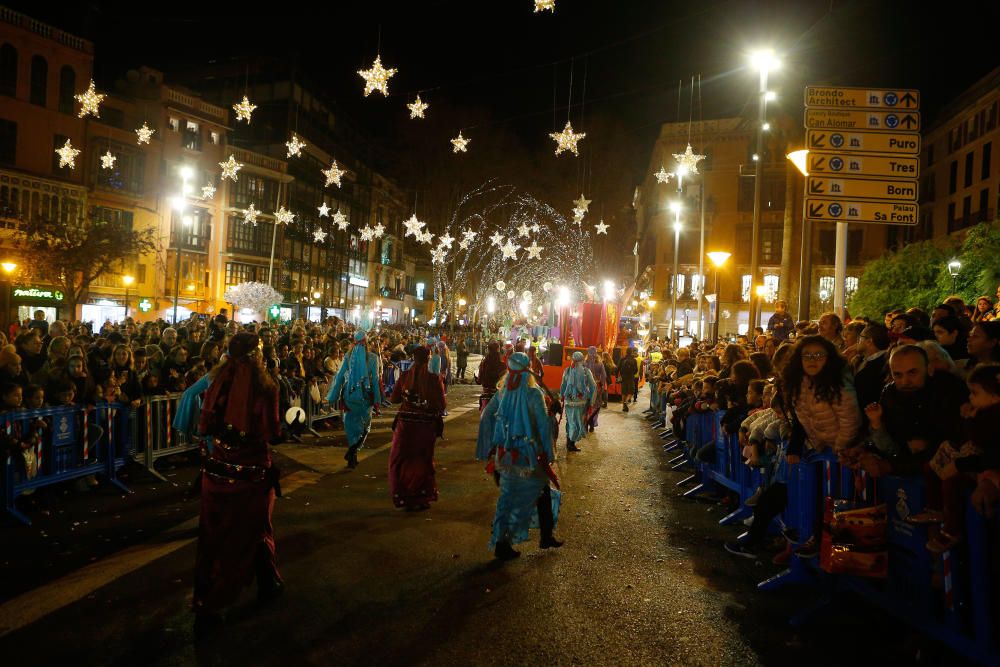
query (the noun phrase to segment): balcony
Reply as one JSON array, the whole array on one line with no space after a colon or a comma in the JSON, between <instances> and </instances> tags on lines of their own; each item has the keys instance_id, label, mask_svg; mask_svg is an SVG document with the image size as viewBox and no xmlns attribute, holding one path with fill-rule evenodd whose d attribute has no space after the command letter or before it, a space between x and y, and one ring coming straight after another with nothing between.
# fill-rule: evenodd
<instances>
[{"instance_id":1,"label":"balcony","mask_svg":"<svg viewBox=\"0 0 1000 667\"><path fill-rule=\"evenodd\" d=\"M86 188L26 175L17 172L0 170L0 228L14 229L19 223L40 220L63 223L82 222L86 209Z\"/></svg>"}]
</instances>

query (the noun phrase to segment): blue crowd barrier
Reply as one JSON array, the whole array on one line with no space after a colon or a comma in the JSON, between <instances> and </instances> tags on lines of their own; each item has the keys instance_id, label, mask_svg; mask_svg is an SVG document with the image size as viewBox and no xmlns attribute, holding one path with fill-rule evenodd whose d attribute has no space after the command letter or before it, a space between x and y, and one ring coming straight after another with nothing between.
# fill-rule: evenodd
<instances>
[{"instance_id":1,"label":"blue crowd barrier","mask_svg":"<svg viewBox=\"0 0 1000 667\"><path fill-rule=\"evenodd\" d=\"M119 404L102 403L95 406L72 406L17 410L0 414L0 425L12 443L26 442L35 462L31 467L17 444L5 453L2 481L5 508L12 516L30 526L32 520L16 508L16 499L25 492L78 478L100 474L124 491L130 491L117 477L117 473L135 453L135 440L131 425L133 416L128 408Z\"/></svg>"}]
</instances>

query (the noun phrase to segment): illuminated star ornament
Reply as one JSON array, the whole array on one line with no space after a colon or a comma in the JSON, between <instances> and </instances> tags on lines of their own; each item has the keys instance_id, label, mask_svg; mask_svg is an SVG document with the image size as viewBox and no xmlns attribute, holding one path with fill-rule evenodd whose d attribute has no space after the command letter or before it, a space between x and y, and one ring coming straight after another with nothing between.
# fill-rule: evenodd
<instances>
[{"instance_id":1,"label":"illuminated star ornament","mask_svg":"<svg viewBox=\"0 0 1000 667\"><path fill-rule=\"evenodd\" d=\"M461 130L459 134L456 138L450 140L453 146L453 153L467 152L467 146L470 140L463 137Z\"/></svg>"},{"instance_id":2,"label":"illuminated star ornament","mask_svg":"<svg viewBox=\"0 0 1000 667\"><path fill-rule=\"evenodd\" d=\"M602 219L598 224L593 226L597 229L597 234L602 234L607 235L607 230L609 227L609 225L605 224Z\"/></svg>"},{"instance_id":3,"label":"illuminated star ornament","mask_svg":"<svg viewBox=\"0 0 1000 667\"><path fill-rule=\"evenodd\" d=\"M684 153L680 154L673 154L674 159L678 162L679 170L683 173L698 174L697 164L708 156L702 155L694 154L691 145L688 144Z\"/></svg>"},{"instance_id":4,"label":"illuminated star ornament","mask_svg":"<svg viewBox=\"0 0 1000 667\"><path fill-rule=\"evenodd\" d=\"M274 214L276 222L283 224L289 224L294 221L295 215L283 206L281 206Z\"/></svg>"},{"instance_id":5,"label":"illuminated star ornament","mask_svg":"<svg viewBox=\"0 0 1000 667\"><path fill-rule=\"evenodd\" d=\"M570 121L568 120L562 132L558 133L550 133L549 136L558 143L555 151L555 155L559 155L565 151L569 151L578 156L577 142L585 137L587 133L574 133Z\"/></svg>"},{"instance_id":6,"label":"illuminated star ornament","mask_svg":"<svg viewBox=\"0 0 1000 667\"><path fill-rule=\"evenodd\" d=\"M493 234L490 238L493 245L500 247L504 244L504 237L498 232Z\"/></svg>"},{"instance_id":7,"label":"illuminated star ornament","mask_svg":"<svg viewBox=\"0 0 1000 667\"><path fill-rule=\"evenodd\" d=\"M420 243L430 244L434 236L435 235L429 232L422 232L419 239Z\"/></svg>"},{"instance_id":8,"label":"illuminated star ornament","mask_svg":"<svg viewBox=\"0 0 1000 667\"><path fill-rule=\"evenodd\" d=\"M255 227L257 223L257 217L259 213L255 208L253 204L251 203L248 208L244 211L243 222L246 223L253 224Z\"/></svg>"},{"instance_id":9,"label":"illuminated star ornament","mask_svg":"<svg viewBox=\"0 0 1000 667\"><path fill-rule=\"evenodd\" d=\"M385 228L382 223L378 223L373 229L372 234L373 238L377 239L384 237Z\"/></svg>"},{"instance_id":10,"label":"illuminated star ornament","mask_svg":"<svg viewBox=\"0 0 1000 667\"><path fill-rule=\"evenodd\" d=\"M360 230L361 239L364 241L371 241L373 237L374 231L368 224Z\"/></svg>"},{"instance_id":11,"label":"illuminated star ornament","mask_svg":"<svg viewBox=\"0 0 1000 667\"><path fill-rule=\"evenodd\" d=\"M102 169L110 169L114 167L117 158L113 155L109 149L101 158L101 165Z\"/></svg>"},{"instance_id":12,"label":"illuminated star ornament","mask_svg":"<svg viewBox=\"0 0 1000 667\"><path fill-rule=\"evenodd\" d=\"M75 169L75 159L82 152L78 149L73 148L69 139L67 139L64 145L60 148L55 150L54 152L59 155L59 168L69 167L71 169Z\"/></svg>"},{"instance_id":13,"label":"illuminated star ornament","mask_svg":"<svg viewBox=\"0 0 1000 667\"><path fill-rule=\"evenodd\" d=\"M452 248L452 245L455 239L450 235L447 231L446 234L439 237L439 245L442 247Z\"/></svg>"},{"instance_id":14,"label":"illuminated star ornament","mask_svg":"<svg viewBox=\"0 0 1000 667\"><path fill-rule=\"evenodd\" d=\"M243 163L238 163L233 155L230 155L226 161L218 163L222 171L221 176L222 180L230 179L235 182L237 181L237 173L243 167Z\"/></svg>"},{"instance_id":15,"label":"illuminated star ornament","mask_svg":"<svg viewBox=\"0 0 1000 667\"><path fill-rule=\"evenodd\" d=\"M402 223L407 230L404 234L404 238L411 235L419 240L421 234L421 230L425 225L425 223L419 221L414 213L410 218Z\"/></svg>"},{"instance_id":16,"label":"illuminated star ornament","mask_svg":"<svg viewBox=\"0 0 1000 667\"><path fill-rule=\"evenodd\" d=\"M156 130L150 129L145 121L143 125L135 130L137 137L137 144L149 144L151 138L155 131Z\"/></svg>"},{"instance_id":17,"label":"illuminated star ornament","mask_svg":"<svg viewBox=\"0 0 1000 667\"><path fill-rule=\"evenodd\" d=\"M530 232L531 228L525 223L522 223L517 229L519 237L529 237Z\"/></svg>"},{"instance_id":18,"label":"illuminated star ornament","mask_svg":"<svg viewBox=\"0 0 1000 667\"><path fill-rule=\"evenodd\" d=\"M206 200L210 200L214 199L216 188L214 185L208 184L202 187L202 199Z\"/></svg>"},{"instance_id":19,"label":"illuminated star ornament","mask_svg":"<svg viewBox=\"0 0 1000 667\"><path fill-rule=\"evenodd\" d=\"M573 220L577 225L581 224L584 218L586 211L582 208L576 206L573 210Z\"/></svg>"},{"instance_id":20,"label":"illuminated star ornament","mask_svg":"<svg viewBox=\"0 0 1000 667\"><path fill-rule=\"evenodd\" d=\"M366 97L376 90L387 96L388 92L387 86L389 78L396 74L397 70L394 68L386 69L382 66L379 54L376 58L371 68L367 70L358 70L358 74L365 80L364 96Z\"/></svg>"},{"instance_id":21,"label":"illuminated star ornament","mask_svg":"<svg viewBox=\"0 0 1000 667\"><path fill-rule=\"evenodd\" d=\"M463 230L462 234L466 243L471 243L475 238L478 234L477 232L470 230Z\"/></svg>"},{"instance_id":22,"label":"illuminated star ornament","mask_svg":"<svg viewBox=\"0 0 1000 667\"><path fill-rule=\"evenodd\" d=\"M326 205L325 200L319 208L318 206L318 217L328 217L330 208Z\"/></svg>"},{"instance_id":23,"label":"illuminated star ornament","mask_svg":"<svg viewBox=\"0 0 1000 667\"><path fill-rule=\"evenodd\" d=\"M532 232L537 234L540 230L541 229L540 225L536 222L531 226L531 230Z\"/></svg>"},{"instance_id":24,"label":"illuminated star ornament","mask_svg":"<svg viewBox=\"0 0 1000 667\"><path fill-rule=\"evenodd\" d=\"M257 107L251 104L247 96L245 94L241 102L232 106L233 109L236 113L236 119L237 121L245 120L249 125L251 118L251 114Z\"/></svg>"},{"instance_id":25,"label":"illuminated star ornament","mask_svg":"<svg viewBox=\"0 0 1000 667\"><path fill-rule=\"evenodd\" d=\"M661 169L657 172L654 175L658 184L667 184L671 178L675 176L675 174L666 171L664 167L661 164Z\"/></svg>"},{"instance_id":26,"label":"illuminated star ornament","mask_svg":"<svg viewBox=\"0 0 1000 667\"><path fill-rule=\"evenodd\" d=\"M333 222L338 226L338 230L342 231L346 229L349 225L348 219L343 213L339 211L335 212L332 218Z\"/></svg>"},{"instance_id":27,"label":"illuminated star ornament","mask_svg":"<svg viewBox=\"0 0 1000 667\"><path fill-rule=\"evenodd\" d=\"M467 250L469 247L470 243L467 239L463 239L463 240L459 242L459 247L463 250Z\"/></svg>"},{"instance_id":28,"label":"illuminated star ornament","mask_svg":"<svg viewBox=\"0 0 1000 667\"><path fill-rule=\"evenodd\" d=\"M512 259L517 259L517 251L522 248L518 245L513 244L512 240L508 239L506 243L501 248L503 260Z\"/></svg>"},{"instance_id":29,"label":"illuminated star ornament","mask_svg":"<svg viewBox=\"0 0 1000 667\"><path fill-rule=\"evenodd\" d=\"M313 238L315 243L323 243L328 235L326 231L321 228L316 228L313 233Z\"/></svg>"},{"instance_id":30,"label":"illuminated star ornament","mask_svg":"<svg viewBox=\"0 0 1000 667\"><path fill-rule=\"evenodd\" d=\"M406 105L410 112L410 118L415 119L419 118L421 119L425 118L425 112L429 106L429 105L423 102L418 94L414 102Z\"/></svg>"},{"instance_id":31,"label":"illuminated star ornament","mask_svg":"<svg viewBox=\"0 0 1000 667\"><path fill-rule=\"evenodd\" d=\"M534 0L534 14L542 11L547 10L554 13L555 5L555 0Z\"/></svg>"},{"instance_id":32,"label":"illuminated star ornament","mask_svg":"<svg viewBox=\"0 0 1000 667\"><path fill-rule=\"evenodd\" d=\"M445 248L439 246L439 247L431 251L432 260L432 264L437 264L444 263L444 261L447 251Z\"/></svg>"},{"instance_id":33,"label":"illuminated star ornament","mask_svg":"<svg viewBox=\"0 0 1000 667\"><path fill-rule=\"evenodd\" d=\"M540 253L544 248L537 245L537 242L533 240L531 246L528 246L526 249L528 253L528 259L540 259Z\"/></svg>"},{"instance_id":34,"label":"illuminated star ornament","mask_svg":"<svg viewBox=\"0 0 1000 667\"><path fill-rule=\"evenodd\" d=\"M290 141L285 143L287 150L286 157L301 157L301 150L307 146L307 144L301 141L298 136L293 133Z\"/></svg>"},{"instance_id":35,"label":"illuminated star ornament","mask_svg":"<svg viewBox=\"0 0 1000 667\"><path fill-rule=\"evenodd\" d=\"M330 168L326 170L321 170L321 172L326 178L325 186L327 187L334 183L337 187L341 187L341 179L344 172L338 166L334 159Z\"/></svg>"},{"instance_id":36,"label":"illuminated star ornament","mask_svg":"<svg viewBox=\"0 0 1000 667\"><path fill-rule=\"evenodd\" d=\"M91 80L88 88L84 93L73 96L80 103L81 108L78 114L78 118L82 118L88 115L92 115L99 118L99 105L106 96L96 92L95 83Z\"/></svg>"},{"instance_id":37,"label":"illuminated star ornament","mask_svg":"<svg viewBox=\"0 0 1000 667\"><path fill-rule=\"evenodd\" d=\"M589 211L589 205L592 200L587 200L582 193L580 198L574 202L578 208L582 209L585 213Z\"/></svg>"}]
</instances>

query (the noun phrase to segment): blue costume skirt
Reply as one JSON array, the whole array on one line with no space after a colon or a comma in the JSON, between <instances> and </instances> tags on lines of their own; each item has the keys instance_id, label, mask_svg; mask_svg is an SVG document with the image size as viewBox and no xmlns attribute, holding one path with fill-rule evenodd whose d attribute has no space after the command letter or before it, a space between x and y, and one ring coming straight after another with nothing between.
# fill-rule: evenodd
<instances>
[{"instance_id":1,"label":"blue costume skirt","mask_svg":"<svg viewBox=\"0 0 1000 667\"><path fill-rule=\"evenodd\" d=\"M587 432L585 422L587 411L586 405L582 406L567 406L564 407L564 417L566 425L566 432L568 440L575 442L579 442L585 438Z\"/></svg>"},{"instance_id":2,"label":"blue costume skirt","mask_svg":"<svg viewBox=\"0 0 1000 667\"><path fill-rule=\"evenodd\" d=\"M529 540L529 528L538 528L538 514L536 504L549 480L536 471L535 475L523 476L515 472L500 472L500 495L498 499L489 548L493 550L498 542L507 540L512 545ZM557 525L561 498L559 490L550 489L553 519Z\"/></svg>"},{"instance_id":3,"label":"blue costume skirt","mask_svg":"<svg viewBox=\"0 0 1000 667\"><path fill-rule=\"evenodd\" d=\"M358 448L363 445L371 427L372 407L368 402L345 401L347 410L343 412L343 421L349 447Z\"/></svg>"}]
</instances>

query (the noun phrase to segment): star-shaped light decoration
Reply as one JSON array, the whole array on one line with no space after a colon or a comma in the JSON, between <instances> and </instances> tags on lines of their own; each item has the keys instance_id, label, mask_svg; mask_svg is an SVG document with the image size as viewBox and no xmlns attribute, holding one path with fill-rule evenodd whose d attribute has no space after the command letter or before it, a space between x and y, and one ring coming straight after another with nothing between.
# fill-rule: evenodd
<instances>
[{"instance_id":1,"label":"star-shaped light decoration","mask_svg":"<svg viewBox=\"0 0 1000 667\"><path fill-rule=\"evenodd\" d=\"M517 259L517 251L521 249L521 246L514 244L510 238L501 248L503 260L512 259Z\"/></svg>"},{"instance_id":2,"label":"star-shaped light decoration","mask_svg":"<svg viewBox=\"0 0 1000 667\"><path fill-rule=\"evenodd\" d=\"M249 124L251 120L251 114L257 107L251 104L247 96L245 94L241 102L232 106L233 109L236 113L236 120L239 121L244 120Z\"/></svg>"},{"instance_id":3,"label":"star-shaped light decoration","mask_svg":"<svg viewBox=\"0 0 1000 667\"><path fill-rule=\"evenodd\" d=\"M274 214L276 222L283 224L290 224L294 221L295 215L291 211L287 210L284 206L280 206L278 210Z\"/></svg>"},{"instance_id":4,"label":"star-shaped light decoration","mask_svg":"<svg viewBox=\"0 0 1000 667\"><path fill-rule=\"evenodd\" d=\"M328 217L329 213L330 207L328 207L324 201L320 207L318 207L318 217Z\"/></svg>"},{"instance_id":5,"label":"star-shaped light decoration","mask_svg":"<svg viewBox=\"0 0 1000 667\"><path fill-rule=\"evenodd\" d=\"M402 223L407 230L404 234L404 238L411 235L419 240L421 234L421 230L425 225L425 223L419 221L414 213L410 218Z\"/></svg>"},{"instance_id":6,"label":"star-shaped light decoration","mask_svg":"<svg viewBox=\"0 0 1000 667\"><path fill-rule=\"evenodd\" d=\"M528 259L540 259L540 253L544 248L537 245L537 241L533 240L531 245L526 248L528 255Z\"/></svg>"},{"instance_id":7,"label":"star-shaped light decoration","mask_svg":"<svg viewBox=\"0 0 1000 667\"><path fill-rule=\"evenodd\" d=\"M541 11L547 10L554 13L555 5L555 0L534 0L534 13L537 13Z\"/></svg>"},{"instance_id":8,"label":"star-shaped light decoration","mask_svg":"<svg viewBox=\"0 0 1000 667\"><path fill-rule=\"evenodd\" d=\"M582 193L580 198L574 202L578 208L582 209L585 213L589 211L589 205L592 200L587 200Z\"/></svg>"},{"instance_id":9,"label":"star-shaped light decoration","mask_svg":"<svg viewBox=\"0 0 1000 667\"><path fill-rule=\"evenodd\" d=\"M658 184L667 184L671 178L675 176L675 174L666 171L664 167L661 164L661 169L657 172L654 175Z\"/></svg>"},{"instance_id":10,"label":"star-shaped light decoration","mask_svg":"<svg viewBox=\"0 0 1000 667\"><path fill-rule=\"evenodd\" d=\"M321 170L321 172L326 178L325 187L329 187L331 184L335 184L337 187L341 187L341 179L344 173L337 164L334 159L330 168L326 170Z\"/></svg>"},{"instance_id":11,"label":"star-shaped light decoration","mask_svg":"<svg viewBox=\"0 0 1000 667\"><path fill-rule=\"evenodd\" d=\"M321 228L317 227L313 232L314 243L323 243L325 240L328 234L326 231Z\"/></svg>"},{"instance_id":12,"label":"star-shaped light decoration","mask_svg":"<svg viewBox=\"0 0 1000 667\"><path fill-rule=\"evenodd\" d=\"M135 130L137 137L137 144L149 144L152 136L156 131L150 128L145 121L143 125Z\"/></svg>"},{"instance_id":13,"label":"star-shaped light decoration","mask_svg":"<svg viewBox=\"0 0 1000 667\"><path fill-rule=\"evenodd\" d=\"M415 119L419 118L422 119L426 117L424 113L429 106L428 104L423 102L418 94L414 102L406 105L410 112L410 118Z\"/></svg>"},{"instance_id":14,"label":"star-shaped light decoration","mask_svg":"<svg viewBox=\"0 0 1000 667\"><path fill-rule=\"evenodd\" d=\"M471 230L464 230L462 233L464 239L467 243L471 243L478 234L479 233Z\"/></svg>"},{"instance_id":15,"label":"star-shaped light decoration","mask_svg":"<svg viewBox=\"0 0 1000 667\"><path fill-rule=\"evenodd\" d=\"M75 169L75 160L81 151L72 147L71 142L68 138L61 148L55 150L54 152L59 155L59 167L62 168L68 167L71 169Z\"/></svg>"},{"instance_id":16,"label":"star-shaped light decoration","mask_svg":"<svg viewBox=\"0 0 1000 667\"><path fill-rule=\"evenodd\" d=\"M519 237L529 237L531 229L526 223L523 223L517 228Z\"/></svg>"},{"instance_id":17,"label":"star-shaped light decoration","mask_svg":"<svg viewBox=\"0 0 1000 667\"><path fill-rule=\"evenodd\" d=\"M451 249L453 243L455 239L451 236L449 232L446 232L445 235L439 237L439 245Z\"/></svg>"},{"instance_id":18,"label":"star-shaped light decoration","mask_svg":"<svg viewBox=\"0 0 1000 667\"><path fill-rule=\"evenodd\" d=\"M334 225L335 223L340 231L346 230L349 225L348 217L338 210L334 214L332 218Z\"/></svg>"},{"instance_id":19,"label":"star-shaped light decoration","mask_svg":"<svg viewBox=\"0 0 1000 667\"><path fill-rule=\"evenodd\" d=\"M584 218L586 211L578 206L573 209L573 222L580 226Z\"/></svg>"},{"instance_id":20,"label":"star-shaped light decoration","mask_svg":"<svg viewBox=\"0 0 1000 667\"><path fill-rule=\"evenodd\" d=\"M361 239L364 241L371 241L373 237L374 231L369 225L365 225L360 231Z\"/></svg>"},{"instance_id":21,"label":"star-shaped light decoration","mask_svg":"<svg viewBox=\"0 0 1000 667\"><path fill-rule=\"evenodd\" d=\"M549 134L550 138L557 142L557 146L555 151L555 155L559 155L565 151L569 151L578 156L577 142L585 137L587 133L574 133L570 121L568 120L562 132Z\"/></svg>"},{"instance_id":22,"label":"star-shaped light decoration","mask_svg":"<svg viewBox=\"0 0 1000 667\"><path fill-rule=\"evenodd\" d=\"M216 191L216 187L212 184L208 184L202 187L202 200L213 200Z\"/></svg>"},{"instance_id":23,"label":"star-shaped light decoration","mask_svg":"<svg viewBox=\"0 0 1000 667\"><path fill-rule=\"evenodd\" d=\"M380 56L378 54L371 68L367 70L358 70L358 74L365 80L364 96L366 97L376 90L387 96L388 92L387 86L389 78L396 74L397 70L394 68L386 69L381 65Z\"/></svg>"},{"instance_id":24,"label":"star-shaped light decoration","mask_svg":"<svg viewBox=\"0 0 1000 667\"><path fill-rule=\"evenodd\" d=\"M110 149L100 158L101 162L101 169L109 169L113 168L117 159L111 152Z\"/></svg>"},{"instance_id":25,"label":"star-shaped light decoration","mask_svg":"<svg viewBox=\"0 0 1000 667\"><path fill-rule=\"evenodd\" d=\"M287 150L286 158L294 157L301 157L301 150L307 146L307 144L301 141L297 135L293 133L290 141L285 143Z\"/></svg>"},{"instance_id":26,"label":"star-shaped light decoration","mask_svg":"<svg viewBox=\"0 0 1000 667\"><path fill-rule=\"evenodd\" d=\"M254 206L252 202L248 208L244 211L243 222L253 224L255 227L257 223L257 217L259 213Z\"/></svg>"},{"instance_id":27,"label":"star-shaped light decoration","mask_svg":"<svg viewBox=\"0 0 1000 667\"><path fill-rule=\"evenodd\" d=\"M457 137L450 140L453 146L453 153L463 152L467 152L467 146L470 140L463 137L461 130Z\"/></svg>"},{"instance_id":28,"label":"star-shaped light decoration","mask_svg":"<svg viewBox=\"0 0 1000 667\"><path fill-rule=\"evenodd\" d=\"M440 246L431 251L432 264L442 264L447 254L447 249Z\"/></svg>"},{"instance_id":29,"label":"star-shaped light decoration","mask_svg":"<svg viewBox=\"0 0 1000 667\"><path fill-rule=\"evenodd\" d=\"M91 79L88 89L83 93L73 96L80 103L81 108L78 114L78 118L82 118L88 115L92 115L99 118L99 105L106 96L96 92L95 82Z\"/></svg>"},{"instance_id":30,"label":"star-shaped light decoration","mask_svg":"<svg viewBox=\"0 0 1000 667\"><path fill-rule=\"evenodd\" d=\"M604 220L602 218L597 225L594 225L597 231L596 234L602 234L607 235L607 229L610 227L602 221Z\"/></svg>"},{"instance_id":31,"label":"star-shaped light decoration","mask_svg":"<svg viewBox=\"0 0 1000 667\"><path fill-rule=\"evenodd\" d=\"M463 240L459 242L459 247L463 250L467 250L469 247L470 243L468 240L464 239Z\"/></svg>"},{"instance_id":32,"label":"star-shaped light decoration","mask_svg":"<svg viewBox=\"0 0 1000 667\"><path fill-rule=\"evenodd\" d=\"M708 156L702 155L694 154L691 145L688 144L684 153L680 154L673 154L674 159L678 162L679 170L683 173L698 174L697 164Z\"/></svg>"},{"instance_id":33,"label":"star-shaped light decoration","mask_svg":"<svg viewBox=\"0 0 1000 667\"><path fill-rule=\"evenodd\" d=\"M426 231L421 233L419 240L421 243L428 244L432 242L434 235L428 231Z\"/></svg>"},{"instance_id":34,"label":"star-shaped light decoration","mask_svg":"<svg viewBox=\"0 0 1000 667\"><path fill-rule=\"evenodd\" d=\"M541 226L536 222L531 227L531 231L536 234L541 230Z\"/></svg>"},{"instance_id":35,"label":"star-shaped light decoration","mask_svg":"<svg viewBox=\"0 0 1000 667\"><path fill-rule=\"evenodd\" d=\"M499 232L495 232L490 238L492 244L499 247L503 245L504 239L503 234L502 236Z\"/></svg>"},{"instance_id":36,"label":"star-shaped light decoration","mask_svg":"<svg viewBox=\"0 0 1000 667\"><path fill-rule=\"evenodd\" d=\"M378 223L373 229L372 235L374 239L382 238L385 232L385 228L382 223Z\"/></svg>"},{"instance_id":37,"label":"star-shaped light decoration","mask_svg":"<svg viewBox=\"0 0 1000 667\"><path fill-rule=\"evenodd\" d=\"M228 178L235 182L237 181L237 173L243 167L243 163L238 163L233 155L230 155L226 161L218 163L222 170L221 179L225 180Z\"/></svg>"}]
</instances>

